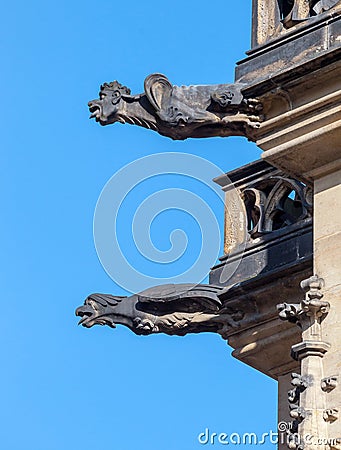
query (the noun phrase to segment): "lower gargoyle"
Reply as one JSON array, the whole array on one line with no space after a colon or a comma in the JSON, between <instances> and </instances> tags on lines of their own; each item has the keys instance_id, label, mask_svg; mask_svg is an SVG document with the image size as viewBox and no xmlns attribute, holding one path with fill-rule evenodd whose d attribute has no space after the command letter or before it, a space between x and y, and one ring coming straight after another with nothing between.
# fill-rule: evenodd
<instances>
[{"instance_id":1,"label":"lower gargoyle","mask_svg":"<svg viewBox=\"0 0 341 450\"><path fill-rule=\"evenodd\" d=\"M163 135L176 140L182 140L190 137L197 138L220 136L245 136L250 140L254 140L254 131L260 126L261 118L259 112L263 107L257 99L244 98L241 90L247 86L241 83L212 85L180 86L173 86L163 74L152 74L145 79L144 86L144 93L136 95L131 95L130 89L117 82L105 83L100 88L99 99L90 101L88 104L92 117L103 126L117 122L133 124L154 130Z\"/></svg>"},{"instance_id":2,"label":"lower gargoyle","mask_svg":"<svg viewBox=\"0 0 341 450\"><path fill-rule=\"evenodd\" d=\"M240 320L244 317L244 313L234 308L224 306L219 297L219 293L223 291L221 287L210 285L164 285L152 288L139 294L135 294L129 297L122 297L105 294L92 294L85 301L84 306L77 308L76 315L82 318L78 323L88 328L94 325L107 325L113 328L118 324L125 325L138 335L148 335L154 333L162 333L182 336L189 333L214 332L221 334L224 339L227 333L233 329L238 328Z\"/></svg>"}]
</instances>

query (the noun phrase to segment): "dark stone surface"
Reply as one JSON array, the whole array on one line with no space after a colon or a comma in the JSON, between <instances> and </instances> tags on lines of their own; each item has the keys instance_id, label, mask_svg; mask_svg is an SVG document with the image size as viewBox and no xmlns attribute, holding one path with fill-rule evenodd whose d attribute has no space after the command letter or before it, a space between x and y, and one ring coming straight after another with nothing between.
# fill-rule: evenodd
<instances>
[{"instance_id":1,"label":"dark stone surface","mask_svg":"<svg viewBox=\"0 0 341 450\"><path fill-rule=\"evenodd\" d=\"M268 87L274 87L270 80L276 77L276 83L280 83L302 75L339 59L341 52L341 42L334 38L341 34L341 16L335 13L325 14L311 18L307 24L297 29L290 30L287 34L283 35L271 40L266 44L255 48L247 52L248 57L237 64L235 75L236 82L249 84L246 90L244 88L244 92L251 96L251 88L255 85L262 83Z\"/></svg>"},{"instance_id":2,"label":"dark stone surface","mask_svg":"<svg viewBox=\"0 0 341 450\"><path fill-rule=\"evenodd\" d=\"M270 273L276 276L276 271L279 271L286 267L299 266L308 262L312 265L313 236L312 233L312 222L309 218L305 223L296 224L283 230L278 230L259 238L259 242L249 244L246 248L242 256L240 264L233 276L228 280L228 287L262 275L266 273ZM220 277L225 264L234 264L235 259L241 257L238 254L231 257L225 257L221 258L221 263L215 266L210 273L210 283L221 286Z\"/></svg>"},{"instance_id":3,"label":"dark stone surface","mask_svg":"<svg viewBox=\"0 0 341 450\"><path fill-rule=\"evenodd\" d=\"M278 0L282 21L285 27L289 28L301 22L311 20L317 15L329 10L338 4L340 0L309 0L308 5L306 0Z\"/></svg>"},{"instance_id":4,"label":"dark stone surface","mask_svg":"<svg viewBox=\"0 0 341 450\"><path fill-rule=\"evenodd\" d=\"M341 0L252 0L253 5L252 10L252 48L259 46L276 39L281 39L290 33L298 31L307 26L312 26L318 20L325 20L329 17L340 12Z\"/></svg>"}]
</instances>

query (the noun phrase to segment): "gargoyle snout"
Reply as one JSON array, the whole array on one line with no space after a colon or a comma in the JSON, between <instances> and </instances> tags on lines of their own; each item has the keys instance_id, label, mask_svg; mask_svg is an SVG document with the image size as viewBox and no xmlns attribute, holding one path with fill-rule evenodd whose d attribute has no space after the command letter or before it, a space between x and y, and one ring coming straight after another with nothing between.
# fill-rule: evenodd
<instances>
[{"instance_id":1,"label":"gargoyle snout","mask_svg":"<svg viewBox=\"0 0 341 450\"><path fill-rule=\"evenodd\" d=\"M85 306L78 307L75 312L75 315L81 318L78 324L81 325L86 326L86 324L84 322L88 319L93 315L94 311L89 305L83 305Z\"/></svg>"},{"instance_id":2,"label":"gargoyle snout","mask_svg":"<svg viewBox=\"0 0 341 450\"><path fill-rule=\"evenodd\" d=\"M96 118L96 120L98 120L101 114L101 106L98 101L94 100L88 103L88 105L90 112L91 113L90 118Z\"/></svg>"}]
</instances>

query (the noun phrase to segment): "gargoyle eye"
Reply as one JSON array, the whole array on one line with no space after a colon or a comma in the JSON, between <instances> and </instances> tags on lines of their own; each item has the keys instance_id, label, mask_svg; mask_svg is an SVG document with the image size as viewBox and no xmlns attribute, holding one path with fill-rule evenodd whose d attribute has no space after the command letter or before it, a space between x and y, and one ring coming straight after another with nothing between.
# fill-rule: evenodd
<instances>
[{"instance_id":1,"label":"gargoyle eye","mask_svg":"<svg viewBox=\"0 0 341 450\"><path fill-rule=\"evenodd\" d=\"M101 91L100 95L99 95L101 100L105 98L106 96L106 94L102 92Z\"/></svg>"},{"instance_id":2,"label":"gargoyle eye","mask_svg":"<svg viewBox=\"0 0 341 450\"><path fill-rule=\"evenodd\" d=\"M114 104L118 103L121 97L121 95L119 91L117 90L115 91L113 91L112 96L112 100L113 104Z\"/></svg>"}]
</instances>

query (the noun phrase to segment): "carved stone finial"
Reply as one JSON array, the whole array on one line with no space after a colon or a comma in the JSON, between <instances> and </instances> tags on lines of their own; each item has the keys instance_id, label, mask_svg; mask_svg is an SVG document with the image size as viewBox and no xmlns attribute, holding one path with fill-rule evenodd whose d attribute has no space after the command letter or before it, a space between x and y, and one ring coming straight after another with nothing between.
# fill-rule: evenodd
<instances>
[{"instance_id":1,"label":"carved stone finial","mask_svg":"<svg viewBox=\"0 0 341 450\"><path fill-rule=\"evenodd\" d=\"M292 378L291 383L295 388L288 391L288 396L290 415L294 420L291 427L297 431L298 424L306 417L306 412L304 408L300 406L300 397L302 392L313 384L313 380L311 376L307 375L301 375L296 373L292 373L291 376Z\"/></svg>"},{"instance_id":2,"label":"carved stone finial","mask_svg":"<svg viewBox=\"0 0 341 450\"><path fill-rule=\"evenodd\" d=\"M288 448L294 450L303 450L303 446L301 443L301 438L299 434L297 433L290 433L289 435L288 433L287 444Z\"/></svg>"},{"instance_id":3,"label":"carved stone finial","mask_svg":"<svg viewBox=\"0 0 341 450\"><path fill-rule=\"evenodd\" d=\"M323 417L325 421L331 423L335 421L339 418L339 410L336 408L332 408L330 409L326 409L323 413Z\"/></svg>"},{"instance_id":4,"label":"carved stone finial","mask_svg":"<svg viewBox=\"0 0 341 450\"><path fill-rule=\"evenodd\" d=\"M288 400L290 404L297 404L299 400L299 390L296 388L295 388L288 391Z\"/></svg>"},{"instance_id":5,"label":"carved stone finial","mask_svg":"<svg viewBox=\"0 0 341 450\"><path fill-rule=\"evenodd\" d=\"M313 342L321 340L321 321L325 315L329 312L330 306L328 302L322 300L323 294L321 291L324 285L324 280L315 275L301 282L301 286L305 293L305 299L302 300L300 304L289 304L285 303L277 305L277 309L279 314L279 318L283 320L288 320L289 322L296 323L301 326L304 339L306 342L305 347L313 347ZM302 344L298 344L294 347L300 346ZM309 339L310 345L308 342Z\"/></svg>"},{"instance_id":6,"label":"carved stone finial","mask_svg":"<svg viewBox=\"0 0 341 450\"><path fill-rule=\"evenodd\" d=\"M320 299L324 296L323 295L321 291L324 286L324 280L316 275L314 275L306 279L301 282L301 287L306 293L306 299L309 300L315 300Z\"/></svg>"},{"instance_id":7,"label":"carved stone finial","mask_svg":"<svg viewBox=\"0 0 341 450\"><path fill-rule=\"evenodd\" d=\"M312 377L309 375L301 375L296 373L292 373L291 376L292 377L291 384L296 387L299 387L302 393L302 391L307 387L312 385L313 381Z\"/></svg>"},{"instance_id":8,"label":"carved stone finial","mask_svg":"<svg viewBox=\"0 0 341 450\"><path fill-rule=\"evenodd\" d=\"M299 426L303 421L306 415L305 412L299 410L295 416L297 415L297 418L294 419L291 425L291 426L290 430L287 430L287 441L286 439L287 447L290 449L300 450L304 450L304 445L303 440L301 436L298 432L298 428ZM302 417L301 415L302 412Z\"/></svg>"},{"instance_id":9,"label":"carved stone finial","mask_svg":"<svg viewBox=\"0 0 341 450\"><path fill-rule=\"evenodd\" d=\"M329 312L330 306L328 302L322 300L323 296L322 289L324 286L324 280L315 275L301 282L301 287L305 292L305 299L301 303L301 311L306 315L309 320L303 326L303 330L307 329L307 334L311 340L321 340L321 322L324 316Z\"/></svg>"},{"instance_id":10,"label":"carved stone finial","mask_svg":"<svg viewBox=\"0 0 341 450\"><path fill-rule=\"evenodd\" d=\"M187 86L173 86L164 75L156 73L148 76L144 83L144 93L136 95L130 95L130 90L116 81L102 84L99 95L99 99L90 101L88 105L91 113L91 118L95 118L101 125L108 125L116 122L134 124L153 130L172 139L181 140L191 137L236 136L244 136L253 141L254 130L260 126L261 118L259 112L263 107L257 99L243 98L242 89L246 86L240 83L230 84Z\"/></svg>"},{"instance_id":11,"label":"carved stone finial","mask_svg":"<svg viewBox=\"0 0 341 450\"><path fill-rule=\"evenodd\" d=\"M332 377L327 377L321 380L321 389L325 392L330 392L337 387L338 383L338 377L336 376L330 376Z\"/></svg>"},{"instance_id":12,"label":"carved stone finial","mask_svg":"<svg viewBox=\"0 0 341 450\"><path fill-rule=\"evenodd\" d=\"M279 304L277 305L277 309L279 316L280 320L287 320L292 323L296 323L298 321L300 312L301 312L299 304L292 304L282 303L284 304Z\"/></svg>"},{"instance_id":13,"label":"carved stone finial","mask_svg":"<svg viewBox=\"0 0 341 450\"><path fill-rule=\"evenodd\" d=\"M305 418L307 414L304 408L303 407L299 407L290 411L290 415L291 417L299 422L303 421Z\"/></svg>"}]
</instances>

